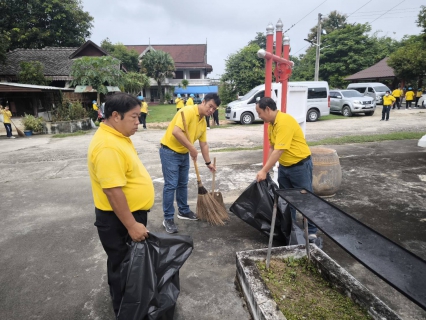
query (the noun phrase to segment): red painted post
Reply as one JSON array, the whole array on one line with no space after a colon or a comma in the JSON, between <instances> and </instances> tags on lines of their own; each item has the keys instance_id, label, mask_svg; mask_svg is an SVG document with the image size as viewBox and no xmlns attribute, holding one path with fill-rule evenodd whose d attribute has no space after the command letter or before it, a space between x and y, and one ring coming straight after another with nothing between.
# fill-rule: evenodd
<instances>
[{"instance_id":1,"label":"red painted post","mask_svg":"<svg viewBox=\"0 0 426 320\"><path fill-rule=\"evenodd\" d=\"M281 57L282 55L282 44L283 24L280 18L276 25L276 37L275 42L276 40L275 54L276 56ZM277 63L275 65L277 68Z\"/></svg>"},{"instance_id":2,"label":"red painted post","mask_svg":"<svg viewBox=\"0 0 426 320\"><path fill-rule=\"evenodd\" d=\"M265 64L265 97L271 97L272 79L272 59L266 59ZM269 149L268 128L268 123L264 123L264 128L263 151L263 165L265 165L268 158ZM266 52L272 52L273 48L273 36L274 28L271 22L266 29Z\"/></svg>"},{"instance_id":3,"label":"red painted post","mask_svg":"<svg viewBox=\"0 0 426 320\"><path fill-rule=\"evenodd\" d=\"M287 100L288 86L288 78L286 77L282 82L282 86L281 105L281 111L284 113L286 113ZM283 58L287 60L289 60L289 49L290 45L289 44L290 42L289 37L285 37L284 39L284 43Z\"/></svg>"}]
</instances>

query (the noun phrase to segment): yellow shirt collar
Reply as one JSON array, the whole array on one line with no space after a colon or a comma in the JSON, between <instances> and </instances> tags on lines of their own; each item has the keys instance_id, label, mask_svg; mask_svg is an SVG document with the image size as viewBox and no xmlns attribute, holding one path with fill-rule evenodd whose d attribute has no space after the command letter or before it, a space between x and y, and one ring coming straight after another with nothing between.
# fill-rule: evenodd
<instances>
[{"instance_id":1,"label":"yellow shirt collar","mask_svg":"<svg viewBox=\"0 0 426 320\"><path fill-rule=\"evenodd\" d=\"M103 123L100 123L100 129L104 130L117 136L121 138L125 138L130 141L130 138L125 136L121 133L114 129L114 128L107 125Z\"/></svg>"}]
</instances>

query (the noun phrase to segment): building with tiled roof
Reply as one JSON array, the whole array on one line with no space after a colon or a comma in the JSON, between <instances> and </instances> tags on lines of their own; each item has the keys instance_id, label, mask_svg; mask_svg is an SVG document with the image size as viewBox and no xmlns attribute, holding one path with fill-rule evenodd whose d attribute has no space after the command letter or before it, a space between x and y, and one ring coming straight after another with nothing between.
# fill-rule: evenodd
<instances>
[{"instance_id":1,"label":"building with tiled roof","mask_svg":"<svg viewBox=\"0 0 426 320\"><path fill-rule=\"evenodd\" d=\"M211 80L206 76L214 70L211 65L207 63L207 44L184 44L162 45L149 44L147 45L126 45L126 48L135 50L139 55L139 59L142 60L144 55L149 52L159 50L169 53L174 61L175 65L175 77L172 79L166 79L164 86L165 92L174 93L176 87L180 85L183 79L188 80L189 84L185 92L186 93L196 93L211 90ZM154 80L151 79L151 87L144 90L144 94L150 99L152 100L158 96L157 85Z\"/></svg>"},{"instance_id":2,"label":"building with tiled roof","mask_svg":"<svg viewBox=\"0 0 426 320\"><path fill-rule=\"evenodd\" d=\"M397 87L399 81L396 77L393 69L387 63L389 58L387 57L370 67L345 78L344 80L352 82L380 82L386 84L391 88Z\"/></svg>"}]
</instances>

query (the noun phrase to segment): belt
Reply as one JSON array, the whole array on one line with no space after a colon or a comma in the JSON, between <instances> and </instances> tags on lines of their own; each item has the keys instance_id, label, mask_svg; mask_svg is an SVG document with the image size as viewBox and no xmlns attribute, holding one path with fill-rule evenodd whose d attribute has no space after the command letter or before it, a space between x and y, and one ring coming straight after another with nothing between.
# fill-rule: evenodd
<instances>
[{"instance_id":1,"label":"belt","mask_svg":"<svg viewBox=\"0 0 426 320\"><path fill-rule=\"evenodd\" d=\"M99 209L95 207L95 211L96 211L100 213L107 214L115 214L114 211L107 211ZM133 211L132 214L142 213L146 214L150 212L150 210L135 210L137 211Z\"/></svg>"},{"instance_id":2,"label":"belt","mask_svg":"<svg viewBox=\"0 0 426 320\"><path fill-rule=\"evenodd\" d=\"M180 153L175 151L167 146L162 144L161 142L160 144L161 148L167 149L172 151L178 154L186 154L189 152L185 153Z\"/></svg>"},{"instance_id":3,"label":"belt","mask_svg":"<svg viewBox=\"0 0 426 320\"><path fill-rule=\"evenodd\" d=\"M304 159L303 159L296 163L289 166L286 166L286 168L288 168L302 165L306 162L311 159L311 158L310 154L309 156Z\"/></svg>"}]
</instances>

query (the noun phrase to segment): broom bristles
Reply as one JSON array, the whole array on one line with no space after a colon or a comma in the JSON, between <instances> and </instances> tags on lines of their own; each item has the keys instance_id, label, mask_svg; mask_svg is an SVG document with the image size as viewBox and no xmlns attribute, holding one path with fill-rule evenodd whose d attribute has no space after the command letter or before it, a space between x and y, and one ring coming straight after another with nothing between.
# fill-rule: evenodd
<instances>
[{"instance_id":1,"label":"broom bristles","mask_svg":"<svg viewBox=\"0 0 426 320\"><path fill-rule=\"evenodd\" d=\"M199 180L197 181L198 185L198 194L201 195L207 194L208 192L204 186L203 186L201 181Z\"/></svg>"},{"instance_id":2,"label":"broom bristles","mask_svg":"<svg viewBox=\"0 0 426 320\"><path fill-rule=\"evenodd\" d=\"M214 198L209 192L205 194L199 194L197 201L197 215L200 220L208 222L213 225L225 225L225 220L229 220L229 216L225 208L217 202Z\"/></svg>"}]
</instances>

